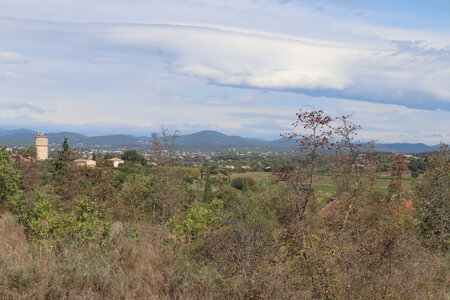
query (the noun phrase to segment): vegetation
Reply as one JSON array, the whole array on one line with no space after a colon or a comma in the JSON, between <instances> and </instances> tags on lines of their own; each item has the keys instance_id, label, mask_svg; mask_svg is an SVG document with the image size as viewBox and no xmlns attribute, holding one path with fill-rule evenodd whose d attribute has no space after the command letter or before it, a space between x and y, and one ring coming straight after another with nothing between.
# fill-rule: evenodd
<instances>
[{"instance_id":1,"label":"vegetation","mask_svg":"<svg viewBox=\"0 0 450 300\"><path fill-rule=\"evenodd\" d=\"M286 136L298 142L302 155L262 159L250 156L259 172L241 173L241 169L214 173L219 167L206 164L197 167L182 165L173 156L174 135L154 134L150 151L155 164L149 164L137 151L126 151L122 157L127 162L114 169L109 163L100 163L94 168L77 166L74 162L77 152L70 148L67 139L57 155L50 161L13 161L5 150L0 150L0 298L75 299L170 299L445 299L449 297L449 275L450 157L444 146L439 153L416 161L403 156L381 157L373 150L373 144L358 143L356 136L359 126L351 122L350 115L334 118L319 110L298 112L294 130ZM220 160L237 162L244 158L223 154ZM265 170L268 159L272 172Z\"/></svg>"},{"instance_id":2,"label":"vegetation","mask_svg":"<svg viewBox=\"0 0 450 300\"><path fill-rule=\"evenodd\" d=\"M4 205L8 203L8 202L12 202L19 192L19 188L20 172L14 168L10 162L10 156L4 149L0 151L0 205Z\"/></svg>"}]
</instances>

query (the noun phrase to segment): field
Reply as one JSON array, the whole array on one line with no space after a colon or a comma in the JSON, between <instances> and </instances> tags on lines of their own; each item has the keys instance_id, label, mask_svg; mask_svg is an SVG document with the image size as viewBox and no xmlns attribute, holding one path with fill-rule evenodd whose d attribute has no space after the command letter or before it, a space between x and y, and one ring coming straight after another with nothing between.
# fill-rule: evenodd
<instances>
[{"instance_id":1,"label":"field","mask_svg":"<svg viewBox=\"0 0 450 300\"><path fill-rule=\"evenodd\" d=\"M315 183L314 186L316 193L326 193L332 196L336 192L336 188L333 181L333 174L331 173L329 174L324 174L316 175L314 178ZM231 179L236 178L242 177L251 178L259 182L262 180L263 182L270 181L274 175L270 172L247 172L245 173L234 173L229 176ZM375 182L375 190L387 195L387 188L389 183L392 179L392 175L387 172L382 172L384 173L379 173ZM410 190L418 180L421 180L422 176L416 179L412 178L410 174L406 174L404 179L402 181L402 185L405 189ZM228 176L217 174L210 177L214 178L228 178Z\"/></svg>"}]
</instances>

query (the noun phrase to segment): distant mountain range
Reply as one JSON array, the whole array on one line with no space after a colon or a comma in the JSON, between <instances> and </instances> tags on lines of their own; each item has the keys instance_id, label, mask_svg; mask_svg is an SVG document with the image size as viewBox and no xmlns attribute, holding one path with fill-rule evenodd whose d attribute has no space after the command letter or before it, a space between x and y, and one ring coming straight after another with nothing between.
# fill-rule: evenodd
<instances>
[{"instance_id":1,"label":"distant mountain range","mask_svg":"<svg viewBox=\"0 0 450 300\"><path fill-rule=\"evenodd\" d=\"M217 151L226 150L231 148L250 149L256 149L278 151L292 150L297 148L295 141L282 138L274 141L269 141L253 138L245 138L238 136L229 136L216 131L201 131L196 133L178 136L176 140L176 144L180 149L188 151ZM76 133L68 132L62 132L58 133L45 133L49 138L49 145L52 147L58 147L63 141L64 137L68 138L70 147L85 148L134 148L149 147L151 142L151 137L137 137L129 135L88 136ZM18 129L14 130L0 130L0 145L11 146L18 146L27 147L34 144L34 138L38 132L25 129ZM420 143L396 143L392 144L376 144L376 150L386 152L417 153L435 151L439 149L439 145L430 146Z\"/></svg>"}]
</instances>

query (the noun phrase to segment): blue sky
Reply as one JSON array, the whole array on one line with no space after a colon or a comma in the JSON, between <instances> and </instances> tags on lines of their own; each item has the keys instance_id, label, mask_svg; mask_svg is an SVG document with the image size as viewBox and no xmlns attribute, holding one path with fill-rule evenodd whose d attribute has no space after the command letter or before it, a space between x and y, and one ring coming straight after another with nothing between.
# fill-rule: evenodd
<instances>
[{"instance_id":1,"label":"blue sky","mask_svg":"<svg viewBox=\"0 0 450 300\"><path fill-rule=\"evenodd\" d=\"M298 108L308 105L323 109L333 114L350 113L363 127L360 138L388 142L423 142L429 144L450 142L450 0L373 1L365 0L119 0L0 0L0 128L24 127L44 131L74 131L90 134L124 133L146 135L162 126L188 133L205 129L217 130L229 134L274 139L289 129Z\"/></svg>"}]
</instances>

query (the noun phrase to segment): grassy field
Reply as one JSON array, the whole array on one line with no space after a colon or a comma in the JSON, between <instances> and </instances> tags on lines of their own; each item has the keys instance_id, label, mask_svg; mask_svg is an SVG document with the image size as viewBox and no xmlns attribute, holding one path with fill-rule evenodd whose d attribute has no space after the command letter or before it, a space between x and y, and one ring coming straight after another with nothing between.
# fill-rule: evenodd
<instances>
[{"instance_id":1,"label":"grassy field","mask_svg":"<svg viewBox=\"0 0 450 300\"><path fill-rule=\"evenodd\" d=\"M315 176L315 181L314 188L317 193L328 194L333 195L337 189L334 185L333 178L332 174L322 174ZM264 180L270 180L273 175L269 172L248 172L244 173L234 173L230 175L231 179L239 177L244 177L251 178L257 181ZM389 183L392 179L391 173L383 172L385 173L380 173L375 182L375 189L383 193L387 193L387 188ZM409 189L413 187L415 182L421 179L420 177L416 179L411 178L410 174L405 174L403 182L403 186L405 189ZM224 175L215 175L211 177L229 177Z\"/></svg>"}]
</instances>

